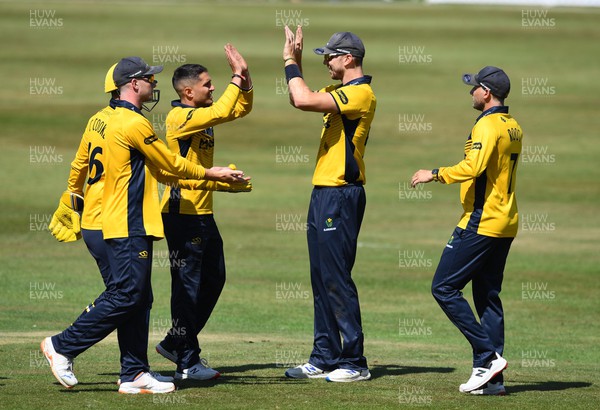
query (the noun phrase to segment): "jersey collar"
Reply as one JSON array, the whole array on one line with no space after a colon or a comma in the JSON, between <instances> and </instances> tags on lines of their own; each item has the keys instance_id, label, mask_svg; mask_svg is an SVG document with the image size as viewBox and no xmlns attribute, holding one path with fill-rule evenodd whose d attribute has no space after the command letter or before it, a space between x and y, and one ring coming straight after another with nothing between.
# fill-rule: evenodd
<instances>
[{"instance_id":1,"label":"jersey collar","mask_svg":"<svg viewBox=\"0 0 600 410\"><path fill-rule=\"evenodd\" d=\"M354 79L348 82L349 83L342 84L342 86L354 85L365 84L370 84L373 76L365 75L364 76Z\"/></svg>"},{"instance_id":2,"label":"jersey collar","mask_svg":"<svg viewBox=\"0 0 600 410\"><path fill-rule=\"evenodd\" d=\"M509 107L507 106L495 106L490 108L485 111L477 118L475 122L479 121L482 118L488 115L498 113L508 113L509 111Z\"/></svg>"},{"instance_id":3,"label":"jersey collar","mask_svg":"<svg viewBox=\"0 0 600 410\"><path fill-rule=\"evenodd\" d=\"M186 104L181 103L181 101L179 100L173 100L171 101L171 105L172 107L189 108L197 108Z\"/></svg>"},{"instance_id":4,"label":"jersey collar","mask_svg":"<svg viewBox=\"0 0 600 410\"><path fill-rule=\"evenodd\" d=\"M113 109L119 107L120 107L131 110L143 116L143 114L141 110L133 104L127 101L123 100L119 100L111 99L110 101L110 105Z\"/></svg>"}]
</instances>

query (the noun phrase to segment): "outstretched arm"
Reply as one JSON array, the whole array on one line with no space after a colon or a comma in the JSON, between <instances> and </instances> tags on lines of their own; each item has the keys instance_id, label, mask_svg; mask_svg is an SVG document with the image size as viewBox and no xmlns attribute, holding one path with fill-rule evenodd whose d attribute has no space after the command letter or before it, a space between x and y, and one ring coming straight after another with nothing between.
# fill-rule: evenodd
<instances>
[{"instance_id":1,"label":"outstretched arm","mask_svg":"<svg viewBox=\"0 0 600 410\"><path fill-rule=\"evenodd\" d=\"M328 93L312 92L302 77L301 67L297 59L301 61L303 42L303 36L301 26L298 27L295 34L285 25L285 32L286 38L283 49L283 57L285 66L286 80L288 83L290 102L294 107L306 111L310 111L326 113L338 113L338 108L332 96Z\"/></svg>"}]
</instances>

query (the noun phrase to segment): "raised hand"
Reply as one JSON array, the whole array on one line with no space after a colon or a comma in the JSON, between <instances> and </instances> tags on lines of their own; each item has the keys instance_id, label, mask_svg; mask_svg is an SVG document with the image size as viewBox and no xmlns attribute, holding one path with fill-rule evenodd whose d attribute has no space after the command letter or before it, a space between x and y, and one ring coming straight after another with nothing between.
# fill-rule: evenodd
<instances>
[{"instance_id":1,"label":"raised hand","mask_svg":"<svg viewBox=\"0 0 600 410\"><path fill-rule=\"evenodd\" d=\"M237 74L241 74L248 71L248 66L245 60L236 48L231 44L227 43L224 47L227 59L230 66L232 70L232 73Z\"/></svg>"}]
</instances>

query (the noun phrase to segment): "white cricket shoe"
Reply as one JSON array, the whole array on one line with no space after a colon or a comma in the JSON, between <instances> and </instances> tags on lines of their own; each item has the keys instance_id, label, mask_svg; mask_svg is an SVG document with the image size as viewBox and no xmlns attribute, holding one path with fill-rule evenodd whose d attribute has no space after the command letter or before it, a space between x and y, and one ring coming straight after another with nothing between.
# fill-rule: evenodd
<instances>
[{"instance_id":1,"label":"white cricket shoe","mask_svg":"<svg viewBox=\"0 0 600 410\"><path fill-rule=\"evenodd\" d=\"M495 383L488 383L484 388L470 391L470 394L477 395L493 395L502 396L506 395L506 391L504 386L501 382Z\"/></svg>"},{"instance_id":2,"label":"white cricket shoe","mask_svg":"<svg viewBox=\"0 0 600 410\"><path fill-rule=\"evenodd\" d=\"M175 380L183 380L187 379L196 380L209 380L218 378L221 374L217 371L209 367L205 366L201 359L201 361L188 369L183 369L182 373L176 372L175 375Z\"/></svg>"},{"instance_id":3,"label":"white cricket shoe","mask_svg":"<svg viewBox=\"0 0 600 410\"><path fill-rule=\"evenodd\" d=\"M296 367L288 369L284 374L289 378L299 379L310 378L325 378L330 373L314 366L309 363L305 363Z\"/></svg>"},{"instance_id":4,"label":"white cricket shoe","mask_svg":"<svg viewBox=\"0 0 600 410\"><path fill-rule=\"evenodd\" d=\"M158 353L165 358L172 362L176 364L178 359L178 355L176 350L168 350L162 346L161 342L157 344L155 348L157 353Z\"/></svg>"},{"instance_id":5,"label":"white cricket shoe","mask_svg":"<svg viewBox=\"0 0 600 410\"><path fill-rule=\"evenodd\" d=\"M158 394L171 392L175 390L175 385L171 382L160 382L148 372L142 372L131 382L125 382L121 383L118 392L125 394Z\"/></svg>"},{"instance_id":6,"label":"white cricket shoe","mask_svg":"<svg viewBox=\"0 0 600 410\"><path fill-rule=\"evenodd\" d=\"M46 337L41 343L40 347L45 356L56 379L66 388L71 388L77 384L78 382L73 372L73 361L65 356L62 355L55 351L51 338L52 337Z\"/></svg>"},{"instance_id":7,"label":"white cricket shoe","mask_svg":"<svg viewBox=\"0 0 600 410\"><path fill-rule=\"evenodd\" d=\"M368 380L372 377L368 369L362 370L360 371L348 369L340 369L333 371L326 377L326 381L331 382L348 382L363 381Z\"/></svg>"},{"instance_id":8,"label":"white cricket shoe","mask_svg":"<svg viewBox=\"0 0 600 410\"><path fill-rule=\"evenodd\" d=\"M174 378L170 376L161 375L159 372L155 372L150 370L149 372L153 378L154 377L157 381L162 382L173 382L174 380ZM118 384L120 387L121 381L120 377L117 382L117 386Z\"/></svg>"},{"instance_id":9,"label":"white cricket shoe","mask_svg":"<svg viewBox=\"0 0 600 410\"><path fill-rule=\"evenodd\" d=\"M503 371L507 366L507 361L496 352L496 359L492 360L487 367L474 368L471 376L467 383L461 384L459 387L459 391L463 393L471 392L480 388L490 381L495 376Z\"/></svg>"}]
</instances>

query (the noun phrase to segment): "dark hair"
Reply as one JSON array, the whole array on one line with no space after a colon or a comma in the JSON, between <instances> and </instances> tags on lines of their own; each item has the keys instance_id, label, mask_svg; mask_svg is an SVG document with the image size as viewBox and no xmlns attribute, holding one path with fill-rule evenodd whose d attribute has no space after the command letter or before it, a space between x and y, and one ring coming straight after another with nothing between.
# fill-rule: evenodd
<instances>
[{"instance_id":1,"label":"dark hair","mask_svg":"<svg viewBox=\"0 0 600 410\"><path fill-rule=\"evenodd\" d=\"M362 67L363 57L353 56L355 63L356 66Z\"/></svg>"},{"instance_id":2,"label":"dark hair","mask_svg":"<svg viewBox=\"0 0 600 410\"><path fill-rule=\"evenodd\" d=\"M182 81L189 80L196 81L199 75L203 73L208 71L207 68L199 64L185 64L175 69L172 79L172 83L173 87L179 95L180 91L180 85Z\"/></svg>"}]
</instances>

